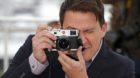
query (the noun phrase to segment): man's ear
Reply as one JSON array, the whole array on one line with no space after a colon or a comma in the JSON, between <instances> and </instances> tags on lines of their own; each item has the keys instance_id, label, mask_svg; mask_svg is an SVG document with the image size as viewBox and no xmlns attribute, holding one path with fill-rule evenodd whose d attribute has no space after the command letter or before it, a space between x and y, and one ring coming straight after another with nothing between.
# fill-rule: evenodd
<instances>
[{"instance_id":1,"label":"man's ear","mask_svg":"<svg viewBox=\"0 0 140 78\"><path fill-rule=\"evenodd\" d=\"M102 33L102 37L104 37L106 33L107 29L107 22L106 22L102 25L101 29Z\"/></svg>"}]
</instances>

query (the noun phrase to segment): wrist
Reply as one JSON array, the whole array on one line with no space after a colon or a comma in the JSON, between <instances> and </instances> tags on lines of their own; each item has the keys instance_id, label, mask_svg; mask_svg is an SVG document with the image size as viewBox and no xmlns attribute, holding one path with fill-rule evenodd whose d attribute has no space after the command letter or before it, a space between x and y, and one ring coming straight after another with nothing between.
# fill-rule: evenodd
<instances>
[{"instance_id":1,"label":"wrist","mask_svg":"<svg viewBox=\"0 0 140 78\"><path fill-rule=\"evenodd\" d=\"M34 52L33 55L36 60L42 64L45 64L47 60L47 57L45 56L39 57L35 56Z\"/></svg>"},{"instance_id":2,"label":"wrist","mask_svg":"<svg viewBox=\"0 0 140 78\"><path fill-rule=\"evenodd\" d=\"M36 75L40 75L46 68L49 64L47 60L44 64L43 64L38 61L33 55L32 53L29 58L29 65L30 63L31 72Z\"/></svg>"}]
</instances>

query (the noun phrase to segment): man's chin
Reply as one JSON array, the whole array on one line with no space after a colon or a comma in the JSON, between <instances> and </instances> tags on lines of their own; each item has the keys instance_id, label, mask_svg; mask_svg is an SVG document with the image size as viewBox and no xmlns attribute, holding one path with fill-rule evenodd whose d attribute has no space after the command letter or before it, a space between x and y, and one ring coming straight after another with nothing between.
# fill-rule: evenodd
<instances>
[{"instance_id":1,"label":"man's chin","mask_svg":"<svg viewBox=\"0 0 140 78\"><path fill-rule=\"evenodd\" d=\"M92 59L90 52L91 54L91 50L90 49L86 49L82 51L82 55L83 55L85 61L87 61L91 60L91 57Z\"/></svg>"}]
</instances>

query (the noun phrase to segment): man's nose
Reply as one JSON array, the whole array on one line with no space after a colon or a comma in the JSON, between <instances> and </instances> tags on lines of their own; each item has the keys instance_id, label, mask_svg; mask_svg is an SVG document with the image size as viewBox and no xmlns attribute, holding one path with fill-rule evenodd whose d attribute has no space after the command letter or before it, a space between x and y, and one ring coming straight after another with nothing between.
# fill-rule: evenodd
<instances>
[{"instance_id":1,"label":"man's nose","mask_svg":"<svg viewBox=\"0 0 140 78\"><path fill-rule=\"evenodd\" d=\"M82 32L80 35L80 37L82 41L83 46L85 43L87 43L87 41L86 34L85 36Z\"/></svg>"}]
</instances>

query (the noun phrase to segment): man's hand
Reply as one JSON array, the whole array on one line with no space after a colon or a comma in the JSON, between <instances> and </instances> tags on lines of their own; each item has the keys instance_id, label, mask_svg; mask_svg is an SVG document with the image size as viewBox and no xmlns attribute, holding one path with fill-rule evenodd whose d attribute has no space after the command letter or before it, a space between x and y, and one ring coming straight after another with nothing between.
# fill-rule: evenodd
<instances>
[{"instance_id":1,"label":"man's hand","mask_svg":"<svg viewBox=\"0 0 140 78\"><path fill-rule=\"evenodd\" d=\"M77 52L76 54L77 54L79 61L76 61L72 59L66 55L68 53L66 52L59 52L59 56L58 59L62 66L62 68L68 77L69 78L88 78L86 70L85 61L82 55L82 51L81 53L82 47L80 47Z\"/></svg>"},{"instance_id":2,"label":"man's hand","mask_svg":"<svg viewBox=\"0 0 140 78\"><path fill-rule=\"evenodd\" d=\"M51 47L55 47L54 39L55 41L56 39L56 37L52 34L47 31L47 30L51 30L52 28L48 26L44 25L46 26L40 25L37 29L35 36L32 38L32 42L33 52L34 57L41 63L42 63L42 64L46 62L47 59L44 49L48 48L47 49L49 50L53 48Z\"/></svg>"}]
</instances>

